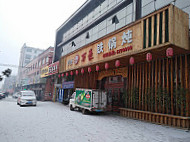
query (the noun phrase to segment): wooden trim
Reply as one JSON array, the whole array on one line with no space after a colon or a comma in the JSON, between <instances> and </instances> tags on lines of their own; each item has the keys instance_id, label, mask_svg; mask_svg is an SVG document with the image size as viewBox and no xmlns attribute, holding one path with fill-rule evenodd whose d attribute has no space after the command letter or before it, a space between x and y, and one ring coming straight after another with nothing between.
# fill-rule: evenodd
<instances>
[{"instance_id":1,"label":"wooden trim","mask_svg":"<svg viewBox=\"0 0 190 142\"><path fill-rule=\"evenodd\" d=\"M154 46L154 15L150 18L152 18L152 22L151 25L152 23L151 27L152 31L151 30L152 34L151 32L152 35L151 40L152 38L151 45L152 46Z\"/></svg>"},{"instance_id":2,"label":"wooden trim","mask_svg":"<svg viewBox=\"0 0 190 142\"><path fill-rule=\"evenodd\" d=\"M150 98L152 97L150 92L151 86L151 64L149 61L148 66L149 70L148 68L149 72L148 70L148 97L147 95L148 99L148 108L149 112L151 109L151 105Z\"/></svg>"},{"instance_id":3,"label":"wooden trim","mask_svg":"<svg viewBox=\"0 0 190 142\"><path fill-rule=\"evenodd\" d=\"M149 30L148 32L149 28L148 25L149 27L149 19L147 17L146 22L146 49L148 47L149 35Z\"/></svg>"},{"instance_id":4,"label":"wooden trim","mask_svg":"<svg viewBox=\"0 0 190 142\"><path fill-rule=\"evenodd\" d=\"M174 101L173 92L174 88L173 85L173 76L174 78L173 73L173 57L171 60L171 114L174 115Z\"/></svg>"},{"instance_id":5,"label":"wooden trim","mask_svg":"<svg viewBox=\"0 0 190 142\"><path fill-rule=\"evenodd\" d=\"M158 106L157 101L157 97L158 83L158 60L156 60L155 63L155 110L156 114L158 111L158 107L157 104Z\"/></svg>"},{"instance_id":6,"label":"wooden trim","mask_svg":"<svg viewBox=\"0 0 190 142\"><path fill-rule=\"evenodd\" d=\"M159 45L159 37L160 33L159 29L160 21L160 13L158 13L157 16L157 40L156 45Z\"/></svg>"},{"instance_id":7,"label":"wooden trim","mask_svg":"<svg viewBox=\"0 0 190 142\"><path fill-rule=\"evenodd\" d=\"M145 93L145 84L144 86L145 82L145 63L143 63L143 68L142 81L142 110L145 110L144 97L145 99L144 95L145 95L144 91Z\"/></svg>"},{"instance_id":8,"label":"wooden trim","mask_svg":"<svg viewBox=\"0 0 190 142\"><path fill-rule=\"evenodd\" d=\"M161 59L159 59L159 89L161 89ZM161 97L159 93L160 98L159 96L159 111L161 114Z\"/></svg>"},{"instance_id":9,"label":"wooden trim","mask_svg":"<svg viewBox=\"0 0 190 142\"><path fill-rule=\"evenodd\" d=\"M142 109L142 104L141 102L142 98L141 100L142 87L142 64L140 64L140 76L139 89L139 109Z\"/></svg>"},{"instance_id":10,"label":"wooden trim","mask_svg":"<svg viewBox=\"0 0 190 142\"><path fill-rule=\"evenodd\" d=\"M148 65L147 67L147 61L145 64L145 111L149 110L148 109L147 102L147 88L148 84L147 81L148 83L147 78L148 78L147 69Z\"/></svg>"},{"instance_id":11,"label":"wooden trim","mask_svg":"<svg viewBox=\"0 0 190 142\"><path fill-rule=\"evenodd\" d=\"M166 87L167 91L167 98L165 99L168 99L169 95L169 59L167 58L166 71L166 79L167 89ZM169 112L168 107L169 103L170 102L166 103L166 107L167 105L166 110L167 115Z\"/></svg>"},{"instance_id":12,"label":"wooden trim","mask_svg":"<svg viewBox=\"0 0 190 142\"><path fill-rule=\"evenodd\" d=\"M190 115L190 105L189 92L189 87L187 86L189 86L188 82L189 84L188 72L188 68L187 55L185 55L185 87L187 92L186 93L186 116L189 117Z\"/></svg>"},{"instance_id":13,"label":"wooden trim","mask_svg":"<svg viewBox=\"0 0 190 142\"><path fill-rule=\"evenodd\" d=\"M162 24L162 43L165 43L165 11L163 11Z\"/></svg>"},{"instance_id":14,"label":"wooden trim","mask_svg":"<svg viewBox=\"0 0 190 142\"><path fill-rule=\"evenodd\" d=\"M180 56L180 78L181 86L179 86L183 88L184 87L183 80L183 65L182 56ZM184 114L183 109L184 109L184 105L182 102L181 107L181 116L185 115ZM182 95L183 94L180 94L180 98Z\"/></svg>"},{"instance_id":15,"label":"wooden trim","mask_svg":"<svg viewBox=\"0 0 190 142\"><path fill-rule=\"evenodd\" d=\"M174 127L186 129L190 129L190 117L186 117L178 116L167 114L156 113L147 111L137 110L123 108L119 108L120 112L120 115L125 117L134 118L132 119L137 119L149 122L160 124Z\"/></svg>"},{"instance_id":16,"label":"wooden trim","mask_svg":"<svg viewBox=\"0 0 190 142\"><path fill-rule=\"evenodd\" d=\"M175 60L175 68L176 82L175 88L177 91L178 87L179 81L179 76L178 63L178 58L176 55ZM178 95L177 92L175 97L176 97L176 115L179 115L179 108L177 103L178 99L177 101L178 96L177 95Z\"/></svg>"},{"instance_id":17,"label":"wooden trim","mask_svg":"<svg viewBox=\"0 0 190 142\"><path fill-rule=\"evenodd\" d=\"M163 58L163 68L162 72L163 84L163 88L164 90L162 91L165 91L165 60ZM162 99L163 99L163 104L161 105L163 105L162 109L162 113L165 113L165 103L164 99L165 101L164 95Z\"/></svg>"},{"instance_id":18,"label":"wooden trim","mask_svg":"<svg viewBox=\"0 0 190 142\"><path fill-rule=\"evenodd\" d=\"M154 68L154 63L155 63L153 60L152 65L152 77L151 75L152 79L152 84L151 89L152 87L151 97L151 101L152 99L151 104L151 110L152 112L155 111L155 104L153 104L153 102L154 96L153 98L154 94L154 90L155 92L154 87L155 89L154 85L155 87L154 76L154 71L155 73Z\"/></svg>"}]
</instances>

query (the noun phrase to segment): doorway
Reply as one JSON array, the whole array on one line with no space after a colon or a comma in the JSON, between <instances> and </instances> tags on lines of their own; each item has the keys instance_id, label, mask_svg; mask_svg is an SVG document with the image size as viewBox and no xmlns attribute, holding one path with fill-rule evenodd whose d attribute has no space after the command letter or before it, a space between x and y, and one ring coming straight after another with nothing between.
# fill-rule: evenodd
<instances>
[{"instance_id":1,"label":"doorway","mask_svg":"<svg viewBox=\"0 0 190 142\"><path fill-rule=\"evenodd\" d=\"M113 76L111 77L107 77L105 82L104 89L106 90L107 94L107 110L110 111L115 112L119 112L119 107L122 107L123 104L121 103L124 101L122 101L124 90L123 92L124 84L124 80L122 76Z\"/></svg>"}]
</instances>

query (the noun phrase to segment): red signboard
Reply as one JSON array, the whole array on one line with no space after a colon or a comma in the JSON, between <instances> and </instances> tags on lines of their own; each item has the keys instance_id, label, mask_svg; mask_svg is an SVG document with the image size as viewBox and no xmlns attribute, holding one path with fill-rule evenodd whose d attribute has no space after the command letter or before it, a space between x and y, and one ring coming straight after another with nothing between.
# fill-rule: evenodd
<instances>
[{"instance_id":1,"label":"red signboard","mask_svg":"<svg viewBox=\"0 0 190 142\"><path fill-rule=\"evenodd\" d=\"M59 69L59 61L58 61L54 63L49 65L48 74L49 75L57 74Z\"/></svg>"}]
</instances>

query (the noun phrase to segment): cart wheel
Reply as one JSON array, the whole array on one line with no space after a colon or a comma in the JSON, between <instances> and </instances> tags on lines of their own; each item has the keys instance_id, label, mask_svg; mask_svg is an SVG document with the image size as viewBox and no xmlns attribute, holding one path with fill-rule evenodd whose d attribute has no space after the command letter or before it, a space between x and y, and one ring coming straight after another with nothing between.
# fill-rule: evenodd
<instances>
[{"instance_id":1,"label":"cart wheel","mask_svg":"<svg viewBox=\"0 0 190 142\"><path fill-rule=\"evenodd\" d=\"M86 109L82 109L82 114L86 114L87 110L86 112Z\"/></svg>"},{"instance_id":2,"label":"cart wheel","mask_svg":"<svg viewBox=\"0 0 190 142\"><path fill-rule=\"evenodd\" d=\"M72 105L70 105L70 110L73 111L74 111L74 107L73 109Z\"/></svg>"}]
</instances>

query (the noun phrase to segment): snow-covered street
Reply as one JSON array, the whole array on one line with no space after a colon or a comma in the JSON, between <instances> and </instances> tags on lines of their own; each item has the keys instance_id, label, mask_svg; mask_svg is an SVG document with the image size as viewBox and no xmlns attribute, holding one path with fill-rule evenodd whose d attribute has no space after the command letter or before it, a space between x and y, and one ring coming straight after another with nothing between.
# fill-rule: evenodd
<instances>
[{"instance_id":1,"label":"snow-covered street","mask_svg":"<svg viewBox=\"0 0 190 142\"><path fill-rule=\"evenodd\" d=\"M183 130L144 122L130 119L111 114L95 115L84 115L78 111L70 111L68 106L59 103L49 102L38 102L37 107L21 107L16 104L16 100L9 97L3 100L0 100L0 142L190 142L190 132Z\"/></svg>"}]
</instances>

